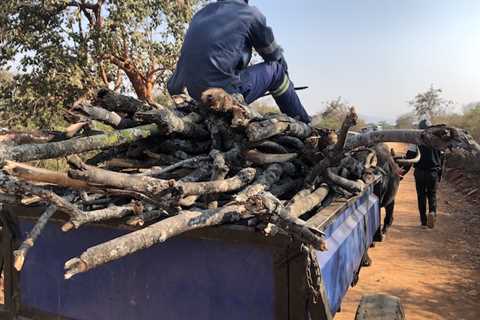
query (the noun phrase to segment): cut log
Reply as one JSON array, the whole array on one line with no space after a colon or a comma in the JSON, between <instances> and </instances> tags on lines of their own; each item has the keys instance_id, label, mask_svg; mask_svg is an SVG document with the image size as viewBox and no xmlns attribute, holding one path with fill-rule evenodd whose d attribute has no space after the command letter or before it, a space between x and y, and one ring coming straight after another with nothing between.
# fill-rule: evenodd
<instances>
[{"instance_id":1,"label":"cut log","mask_svg":"<svg viewBox=\"0 0 480 320\"><path fill-rule=\"evenodd\" d=\"M21 203L21 196L7 194L0 192L0 203L14 204L18 204Z\"/></svg>"},{"instance_id":2,"label":"cut log","mask_svg":"<svg viewBox=\"0 0 480 320\"><path fill-rule=\"evenodd\" d=\"M140 250L148 248L158 243L162 243L168 239L185 232L196 229L239 220L246 212L244 206L229 206L223 208L200 211L182 211L178 215L153 224L143 229L128 234L98 245L88 249L80 255L80 257L71 259L65 263L65 279L69 279L78 274L134 253Z\"/></svg>"},{"instance_id":3,"label":"cut log","mask_svg":"<svg viewBox=\"0 0 480 320\"><path fill-rule=\"evenodd\" d=\"M43 230L48 221L53 215L57 211L57 207L54 205L50 205L39 218L35 225L29 233L18 249L13 252L14 258L14 266L17 271L21 271L23 267L25 260L29 250L34 246L35 242Z\"/></svg>"},{"instance_id":4,"label":"cut log","mask_svg":"<svg viewBox=\"0 0 480 320\"><path fill-rule=\"evenodd\" d=\"M273 142L274 141L280 144L280 145L289 147L297 151L301 151L304 150L305 146L304 142L300 139L296 137L288 136L278 136L273 138Z\"/></svg>"},{"instance_id":5,"label":"cut log","mask_svg":"<svg viewBox=\"0 0 480 320\"><path fill-rule=\"evenodd\" d=\"M269 190L272 186L278 182L283 173L283 168L281 164L272 164L260 175L256 179L254 183L246 188L235 196L234 202L239 203L244 203L252 196L265 191Z\"/></svg>"},{"instance_id":6,"label":"cut log","mask_svg":"<svg viewBox=\"0 0 480 320\"><path fill-rule=\"evenodd\" d=\"M256 143L251 146L253 148L258 149L262 152L280 154L285 154L289 153L287 149L280 144L276 142L267 140L268 141L263 141L259 143Z\"/></svg>"},{"instance_id":7,"label":"cut log","mask_svg":"<svg viewBox=\"0 0 480 320\"><path fill-rule=\"evenodd\" d=\"M288 204L285 208L285 214L292 217L297 218L310 211L316 207L321 205L322 201L326 198L330 190L327 185L322 185L313 192L309 190L303 190L296 194Z\"/></svg>"},{"instance_id":8,"label":"cut log","mask_svg":"<svg viewBox=\"0 0 480 320\"><path fill-rule=\"evenodd\" d=\"M85 181L72 179L65 173L39 168L33 167L26 164L10 161L6 161L3 170L10 175L12 175L22 179L22 180L38 182L55 184L61 186L76 189L88 189L89 185Z\"/></svg>"},{"instance_id":9,"label":"cut log","mask_svg":"<svg viewBox=\"0 0 480 320\"><path fill-rule=\"evenodd\" d=\"M321 161L314 165L314 166L310 171L305 180L307 184L311 185L318 181L315 180L321 179L325 174L325 170L329 167L333 165L337 165L342 158L344 157L345 151L344 149L347 142L348 133L351 127L355 125L358 119L358 117L354 109L355 108L351 108L349 113L343 122L337 139L331 141L336 141L336 143L326 147L322 147L322 154L324 157ZM320 145L316 146L319 147Z\"/></svg>"},{"instance_id":10,"label":"cut log","mask_svg":"<svg viewBox=\"0 0 480 320\"><path fill-rule=\"evenodd\" d=\"M227 93L223 89L217 88L211 88L202 93L201 100L204 106L208 107L212 110L216 112L228 113L232 115L232 121L231 123L232 127L244 127L248 125L252 120L256 119L261 118L261 115L253 109L249 107L244 105L235 97ZM243 100L243 97L240 99Z\"/></svg>"},{"instance_id":11,"label":"cut log","mask_svg":"<svg viewBox=\"0 0 480 320\"><path fill-rule=\"evenodd\" d=\"M261 152L257 150L253 149L254 150L249 150L244 153L243 156L245 159L257 165L263 165L275 163L281 163L288 162L298 157L298 153L278 154L269 154Z\"/></svg>"},{"instance_id":12,"label":"cut log","mask_svg":"<svg viewBox=\"0 0 480 320\"><path fill-rule=\"evenodd\" d=\"M104 108L81 104L76 106L73 110L77 112L81 112L85 114L92 120L99 121L113 127L113 128L120 129L128 128L138 126L138 123L134 120L122 117L115 112L104 109Z\"/></svg>"},{"instance_id":13,"label":"cut log","mask_svg":"<svg viewBox=\"0 0 480 320\"><path fill-rule=\"evenodd\" d=\"M2 172L0 172L0 189L6 190L10 194L22 195L27 194L35 195L39 197L43 200L47 202L56 206L60 210L64 212L69 215L73 218L83 213L80 210L68 201L59 196L53 192L21 181L14 177L6 175Z\"/></svg>"},{"instance_id":14,"label":"cut log","mask_svg":"<svg viewBox=\"0 0 480 320\"><path fill-rule=\"evenodd\" d=\"M277 198L270 193L264 192L250 198L247 202L246 209L268 223L272 223L299 241L309 245L318 250L323 251L327 250L325 241L322 239L323 233L317 229L307 226L304 221L290 216Z\"/></svg>"},{"instance_id":15,"label":"cut log","mask_svg":"<svg viewBox=\"0 0 480 320\"><path fill-rule=\"evenodd\" d=\"M160 131L163 135L167 135L175 133L181 134L187 137L194 139L200 139L208 137L209 135L208 131L200 124L185 120L177 115L172 111L167 109L155 111L145 112L139 112L135 114L136 118L144 122L152 123L156 123Z\"/></svg>"},{"instance_id":16,"label":"cut log","mask_svg":"<svg viewBox=\"0 0 480 320\"><path fill-rule=\"evenodd\" d=\"M89 185L96 186L102 186L133 191L147 194L154 195L173 187L176 181L158 179L146 176L139 176L115 172L102 169L84 164L78 157L71 157L67 160L71 166L77 170L70 169L68 173L70 178L86 181Z\"/></svg>"},{"instance_id":17,"label":"cut log","mask_svg":"<svg viewBox=\"0 0 480 320\"><path fill-rule=\"evenodd\" d=\"M152 210L150 211L144 211L136 216L131 217L131 218L126 221L126 224L132 226L144 226L145 224L158 219L162 217L167 217L170 215L164 210Z\"/></svg>"},{"instance_id":18,"label":"cut log","mask_svg":"<svg viewBox=\"0 0 480 320\"><path fill-rule=\"evenodd\" d=\"M175 184L175 188L178 195L184 196L193 195L202 195L235 191L245 186L250 183L254 180L257 171L253 168L247 168L242 170L235 176L231 178L223 180L203 182L179 182Z\"/></svg>"},{"instance_id":19,"label":"cut log","mask_svg":"<svg viewBox=\"0 0 480 320\"><path fill-rule=\"evenodd\" d=\"M223 153L215 149L210 152L210 157L213 159L212 172L210 179L210 181L220 181L224 180L228 173L229 173L230 169L227 165ZM218 195L210 195L207 200L208 208L213 209L218 207ZM194 199L191 197L190 202Z\"/></svg>"},{"instance_id":20,"label":"cut log","mask_svg":"<svg viewBox=\"0 0 480 320\"><path fill-rule=\"evenodd\" d=\"M0 165L6 160L22 162L26 162L34 160L48 159L61 157L69 155L81 153L94 150L99 150L137 141L159 133L157 126L153 124L133 128L116 131L109 133L87 137L73 138L65 141L53 142L42 144L29 144L5 148L4 152L0 156Z\"/></svg>"},{"instance_id":21,"label":"cut log","mask_svg":"<svg viewBox=\"0 0 480 320\"><path fill-rule=\"evenodd\" d=\"M294 179L288 178L286 179L282 179L279 184L277 184L273 185L269 191L274 195L277 197L281 197L287 194L294 193L295 191L300 189L304 184L304 179L302 178Z\"/></svg>"},{"instance_id":22,"label":"cut log","mask_svg":"<svg viewBox=\"0 0 480 320\"><path fill-rule=\"evenodd\" d=\"M78 215L62 226L62 231L66 232L73 229L77 229L84 224L101 221L120 218L124 217L130 214L140 214L143 210L143 206L138 202L134 202L128 205L120 206L111 206L107 208L93 211L85 212L81 215Z\"/></svg>"},{"instance_id":23,"label":"cut log","mask_svg":"<svg viewBox=\"0 0 480 320\"><path fill-rule=\"evenodd\" d=\"M312 128L308 125L302 122L289 117L284 115L277 115L277 117L266 120L251 122L248 126L246 132L248 139L252 142L256 142L270 138L279 135L288 135L300 138L306 138L312 134Z\"/></svg>"},{"instance_id":24,"label":"cut log","mask_svg":"<svg viewBox=\"0 0 480 320\"><path fill-rule=\"evenodd\" d=\"M366 186L364 182L360 180L355 181L344 178L337 174L338 169L334 168L329 168L326 170L326 174L328 178L333 184L345 189L351 193L355 194L359 194L365 190Z\"/></svg>"},{"instance_id":25,"label":"cut log","mask_svg":"<svg viewBox=\"0 0 480 320\"><path fill-rule=\"evenodd\" d=\"M95 99L94 104L107 110L115 112L124 113L131 115L135 114L138 111L147 110L151 108L143 102L139 100L129 96L121 95L112 90L106 89L108 88L103 88L98 91Z\"/></svg>"},{"instance_id":26,"label":"cut log","mask_svg":"<svg viewBox=\"0 0 480 320\"><path fill-rule=\"evenodd\" d=\"M208 156L198 156L192 158L180 161L172 165L162 168L159 167L144 171L136 175L143 176L151 176L153 177L162 175L170 172L180 168L197 168L201 166L204 162L209 160L211 158Z\"/></svg>"}]
</instances>

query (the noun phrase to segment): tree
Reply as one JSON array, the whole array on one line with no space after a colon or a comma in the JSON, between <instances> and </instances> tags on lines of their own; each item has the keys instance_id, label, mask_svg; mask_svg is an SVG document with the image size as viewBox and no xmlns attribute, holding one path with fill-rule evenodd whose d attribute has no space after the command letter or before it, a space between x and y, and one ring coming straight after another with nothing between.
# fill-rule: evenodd
<instances>
[{"instance_id":1,"label":"tree","mask_svg":"<svg viewBox=\"0 0 480 320\"><path fill-rule=\"evenodd\" d=\"M414 127L414 124L416 120L416 117L414 113L412 112L405 114L397 118L395 126L396 129L409 129Z\"/></svg>"},{"instance_id":2,"label":"tree","mask_svg":"<svg viewBox=\"0 0 480 320\"><path fill-rule=\"evenodd\" d=\"M339 97L336 99L325 102L325 107L323 112L312 117L312 126L319 128L325 128L338 129L341 127L342 123L349 111L353 106L348 103L341 98L343 97ZM357 131L362 128L366 126L366 122L362 119L358 119L357 124L352 130Z\"/></svg>"},{"instance_id":3,"label":"tree","mask_svg":"<svg viewBox=\"0 0 480 320\"><path fill-rule=\"evenodd\" d=\"M77 98L87 95L101 85L120 91L133 90L139 98L149 102L153 101L155 90L164 90L164 84L174 68L187 24L190 20L195 8L204 0L89 0L68 1L64 0L23 1L11 0L2 0L0 4L0 45L0 66L10 66L14 60L18 61L15 65L19 72L15 76L15 93L10 104L18 110L25 111L24 119L40 113L48 120L54 115L58 115L59 108L70 105Z\"/></svg>"},{"instance_id":4,"label":"tree","mask_svg":"<svg viewBox=\"0 0 480 320\"><path fill-rule=\"evenodd\" d=\"M427 116L428 118L433 120L436 116L440 115L446 111L448 107L454 102L446 100L441 97L442 89L437 89L432 85L429 90L425 92L417 94L413 100L409 101L409 103L415 110L416 115L420 117L423 116Z\"/></svg>"}]
</instances>

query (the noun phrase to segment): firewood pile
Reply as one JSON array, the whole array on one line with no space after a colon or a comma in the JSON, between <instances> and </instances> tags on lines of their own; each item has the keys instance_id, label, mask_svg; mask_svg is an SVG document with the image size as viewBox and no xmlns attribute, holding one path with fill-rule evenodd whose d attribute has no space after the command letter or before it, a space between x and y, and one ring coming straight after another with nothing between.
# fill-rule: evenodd
<instances>
[{"instance_id":1,"label":"firewood pile","mask_svg":"<svg viewBox=\"0 0 480 320\"><path fill-rule=\"evenodd\" d=\"M281 114L260 115L220 89L206 90L199 104L187 100L174 109L142 102L102 88L92 101L78 101L65 116L73 124L63 132L16 132L4 129L0 133L0 202L17 203L26 196L36 196L46 204L45 210L21 246L15 252L15 267L20 271L30 249L49 219L57 210L67 214L70 220L61 227L64 232L72 232L86 224L109 220L120 221L139 229L91 248L65 263L65 279L149 247L190 230L227 223L240 223L256 227L266 233L280 232L317 250L326 250L322 232L304 222L338 195L348 198L360 193L375 179L388 174L377 165L379 159L374 145L389 141L431 145L439 149L458 148L477 153L480 149L465 131L439 125L425 130L386 130L354 135L347 133L356 123L357 116L353 108L346 118L340 130L318 129ZM69 165L68 172L52 171L27 164L33 160L66 158ZM93 130L91 125L96 120L111 128L100 132Z\"/></svg>"}]
</instances>

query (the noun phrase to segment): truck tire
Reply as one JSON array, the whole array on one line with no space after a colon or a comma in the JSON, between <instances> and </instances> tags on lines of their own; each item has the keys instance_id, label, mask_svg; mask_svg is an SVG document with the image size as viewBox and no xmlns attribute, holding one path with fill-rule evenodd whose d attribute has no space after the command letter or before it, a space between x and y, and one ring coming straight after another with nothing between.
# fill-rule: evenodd
<instances>
[{"instance_id":1,"label":"truck tire","mask_svg":"<svg viewBox=\"0 0 480 320\"><path fill-rule=\"evenodd\" d=\"M384 294L373 294L371 295L364 295L361 300L357 310L355 320L405 320L405 316L404 311L399 298L397 297Z\"/></svg>"}]
</instances>

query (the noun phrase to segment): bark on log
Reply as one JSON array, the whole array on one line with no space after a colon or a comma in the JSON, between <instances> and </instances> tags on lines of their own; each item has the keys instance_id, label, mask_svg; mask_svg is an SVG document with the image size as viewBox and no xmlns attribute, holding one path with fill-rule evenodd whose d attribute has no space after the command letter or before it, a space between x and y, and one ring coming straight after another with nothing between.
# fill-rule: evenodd
<instances>
[{"instance_id":1,"label":"bark on log","mask_svg":"<svg viewBox=\"0 0 480 320\"><path fill-rule=\"evenodd\" d=\"M304 150L305 146L304 142L300 139L296 137L288 136L278 136L273 138L273 142L274 141L280 144L280 145L289 147L297 151L301 151Z\"/></svg>"},{"instance_id":2,"label":"bark on log","mask_svg":"<svg viewBox=\"0 0 480 320\"><path fill-rule=\"evenodd\" d=\"M78 157L72 157L68 159L70 165L79 170L69 170L68 175L72 178L82 180L93 186L103 186L134 191L147 194L154 195L166 190L174 186L175 181L165 180L158 179L146 176L138 176L127 174L109 171L84 164Z\"/></svg>"},{"instance_id":3,"label":"bark on log","mask_svg":"<svg viewBox=\"0 0 480 320\"><path fill-rule=\"evenodd\" d=\"M278 184L273 185L269 191L275 196L277 197L281 197L287 194L288 194L292 193L301 188L304 184L304 180L303 178L293 179L288 178L286 179L282 179L282 181Z\"/></svg>"},{"instance_id":4,"label":"bark on log","mask_svg":"<svg viewBox=\"0 0 480 320\"><path fill-rule=\"evenodd\" d=\"M231 178L223 180L216 181L200 182L179 182L175 184L176 194L183 196L194 195L202 195L235 191L243 187L252 182L256 174L256 170L253 168L247 168L242 170L235 176Z\"/></svg>"},{"instance_id":5,"label":"bark on log","mask_svg":"<svg viewBox=\"0 0 480 320\"><path fill-rule=\"evenodd\" d=\"M164 210L153 210L149 211L145 211L136 216L132 217L126 221L126 224L132 226L143 226L147 223L158 219L162 217L168 217L169 213Z\"/></svg>"},{"instance_id":6,"label":"bark on log","mask_svg":"<svg viewBox=\"0 0 480 320\"><path fill-rule=\"evenodd\" d=\"M0 203L15 204L17 204L21 203L21 197L20 197L17 195L6 194L1 192L0 193Z\"/></svg>"},{"instance_id":7,"label":"bark on log","mask_svg":"<svg viewBox=\"0 0 480 320\"><path fill-rule=\"evenodd\" d=\"M114 159L107 160L102 166L103 169L108 170L113 170L113 171L129 169L140 169L151 168L152 166L156 166L165 163L154 159L150 160L139 160L135 159L117 158L112 158Z\"/></svg>"},{"instance_id":8,"label":"bark on log","mask_svg":"<svg viewBox=\"0 0 480 320\"><path fill-rule=\"evenodd\" d=\"M170 172L180 168L197 168L201 166L204 162L209 160L211 158L208 156L199 156L180 161L172 165L162 168L153 168L136 175L141 176L151 176L153 177L162 175Z\"/></svg>"},{"instance_id":9,"label":"bark on log","mask_svg":"<svg viewBox=\"0 0 480 320\"><path fill-rule=\"evenodd\" d=\"M81 104L76 106L73 110L77 112L81 112L87 115L89 119L99 121L115 128L118 129L130 128L131 127L138 126L138 123L134 120L122 117L115 112L104 109L104 108Z\"/></svg>"},{"instance_id":10,"label":"bark on log","mask_svg":"<svg viewBox=\"0 0 480 320\"><path fill-rule=\"evenodd\" d=\"M476 153L480 153L480 147L476 141L466 132L460 129L440 125L434 126L424 130L417 130L413 129L407 130L384 130L355 135L348 138L345 147L349 150L363 146L369 146L383 142L397 142L428 146L437 149L462 149L468 152Z\"/></svg>"},{"instance_id":11,"label":"bark on log","mask_svg":"<svg viewBox=\"0 0 480 320\"><path fill-rule=\"evenodd\" d=\"M309 192L300 192L295 195L285 208L285 214L297 218L308 212L316 207L321 205L322 201L326 198L330 190L327 185L322 185L313 192L307 191Z\"/></svg>"},{"instance_id":12,"label":"bark on log","mask_svg":"<svg viewBox=\"0 0 480 320\"><path fill-rule=\"evenodd\" d=\"M322 153L324 157L321 161L314 165L314 166L306 177L305 182L310 185L314 183L325 174L325 170L329 167L336 164L344 157L347 140L348 134L349 129L357 123L358 117L354 109L355 108L351 108L349 113L343 122L335 144L328 146L323 148Z\"/></svg>"},{"instance_id":13,"label":"bark on log","mask_svg":"<svg viewBox=\"0 0 480 320\"><path fill-rule=\"evenodd\" d=\"M29 144L6 148L0 156L0 165L6 160L11 160L21 162L26 162L36 160L56 158L74 154L82 153L87 151L98 150L113 147L143 139L159 133L157 126L153 124L133 128L115 131L110 133L86 137L73 138L65 141L53 142L42 144Z\"/></svg>"},{"instance_id":14,"label":"bark on log","mask_svg":"<svg viewBox=\"0 0 480 320\"><path fill-rule=\"evenodd\" d=\"M328 168L326 171L327 178L335 185L339 186L354 194L358 194L364 191L366 187L365 183L363 181L359 180L355 181L347 179L339 175L334 171L338 171L338 169L332 168Z\"/></svg>"},{"instance_id":15,"label":"bark on log","mask_svg":"<svg viewBox=\"0 0 480 320\"><path fill-rule=\"evenodd\" d=\"M149 112L140 112L135 114L135 117L143 122L156 123L160 131L164 135L169 135L175 133L181 134L187 137L194 139L200 139L208 137L209 135L208 131L200 124L185 120L177 115L172 111L167 109L162 110Z\"/></svg>"},{"instance_id":16,"label":"bark on log","mask_svg":"<svg viewBox=\"0 0 480 320\"><path fill-rule=\"evenodd\" d=\"M143 211L143 206L138 202L134 202L128 205L120 206L111 206L104 209L97 210L84 212L82 215L78 215L62 226L62 231L67 232L73 229L77 229L83 225L89 223L112 219L121 218L127 215L132 214L138 214Z\"/></svg>"},{"instance_id":17,"label":"bark on log","mask_svg":"<svg viewBox=\"0 0 480 320\"><path fill-rule=\"evenodd\" d=\"M227 93L223 89L217 88L211 88L202 93L201 100L204 106L208 107L212 110L216 112L228 113L232 115L231 127L244 127L248 125L252 120L256 119L261 118L261 115L253 109L249 107L244 105L238 100L233 96Z\"/></svg>"},{"instance_id":18,"label":"bark on log","mask_svg":"<svg viewBox=\"0 0 480 320\"><path fill-rule=\"evenodd\" d=\"M270 138L279 135L288 135L300 138L306 138L312 134L312 128L308 125L304 123L283 115L279 115L275 118L255 122L251 122L248 126L246 132L248 139L252 142L256 142Z\"/></svg>"},{"instance_id":19,"label":"bark on log","mask_svg":"<svg viewBox=\"0 0 480 320\"><path fill-rule=\"evenodd\" d=\"M0 189L6 190L9 194L28 194L35 195L39 197L45 201L56 206L60 210L64 212L73 218L83 213L80 210L68 201L59 196L53 192L21 181L14 177L6 175L2 172L0 172Z\"/></svg>"},{"instance_id":20,"label":"bark on log","mask_svg":"<svg viewBox=\"0 0 480 320\"><path fill-rule=\"evenodd\" d=\"M81 254L80 257L71 259L65 263L65 279L69 279L78 274L134 253L140 250L148 248L158 243L162 243L168 239L185 232L196 229L239 220L246 212L244 206L230 206L217 209L213 209L201 211L183 211L176 216L160 221L145 228L120 237L90 248Z\"/></svg>"},{"instance_id":21,"label":"bark on log","mask_svg":"<svg viewBox=\"0 0 480 320\"><path fill-rule=\"evenodd\" d=\"M57 211L57 207L54 205L50 205L39 218L35 225L29 233L18 249L13 252L14 258L14 266L17 271L21 271L23 267L25 260L29 250L34 246L35 242L43 230L48 221L53 215Z\"/></svg>"},{"instance_id":22,"label":"bark on log","mask_svg":"<svg viewBox=\"0 0 480 320\"><path fill-rule=\"evenodd\" d=\"M247 201L252 196L265 191L269 190L271 186L278 182L283 173L283 168L281 164L272 164L260 175L256 179L254 183L246 188L235 196L234 201L236 203L243 203Z\"/></svg>"},{"instance_id":23,"label":"bark on log","mask_svg":"<svg viewBox=\"0 0 480 320\"><path fill-rule=\"evenodd\" d=\"M327 250L326 244L322 238L323 233L315 228L307 226L303 220L289 216L279 200L270 193L266 192L254 196L249 199L246 205L246 209L266 222L271 223L282 229L296 239L318 250L323 251Z\"/></svg>"},{"instance_id":24,"label":"bark on log","mask_svg":"<svg viewBox=\"0 0 480 320\"><path fill-rule=\"evenodd\" d=\"M159 148L162 152L169 153L173 153L180 150L189 154L195 155L209 152L211 148L211 141L195 141L180 139L168 139L161 142Z\"/></svg>"},{"instance_id":25,"label":"bark on log","mask_svg":"<svg viewBox=\"0 0 480 320\"><path fill-rule=\"evenodd\" d=\"M263 141L259 143L256 143L251 146L251 148L259 149L262 152L280 154L285 154L289 153L287 149L283 146L280 144L276 142L267 140L268 141Z\"/></svg>"},{"instance_id":26,"label":"bark on log","mask_svg":"<svg viewBox=\"0 0 480 320\"><path fill-rule=\"evenodd\" d=\"M224 180L228 173L229 173L230 169L227 165L223 154L219 151L214 149L210 153L210 157L213 159L212 172L210 179L210 181L220 181ZM207 200L208 208L213 209L218 207L217 195L210 195ZM190 201L194 199L192 198Z\"/></svg>"},{"instance_id":27,"label":"bark on log","mask_svg":"<svg viewBox=\"0 0 480 320\"><path fill-rule=\"evenodd\" d=\"M245 159L257 165L263 165L275 163L281 163L288 162L298 157L298 153L278 154L269 154L261 152L257 150L253 149L254 150L249 150L244 153L243 156Z\"/></svg>"},{"instance_id":28,"label":"bark on log","mask_svg":"<svg viewBox=\"0 0 480 320\"><path fill-rule=\"evenodd\" d=\"M143 102L139 100L132 97L121 95L111 90L104 88L105 89L100 89L97 93L94 104L99 106L110 111L117 112L126 113L130 115L134 114L138 111L151 109L150 107Z\"/></svg>"},{"instance_id":29,"label":"bark on log","mask_svg":"<svg viewBox=\"0 0 480 320\"><path fill-rule=\"evenodd\" d=\"M15 176L23 180L30 181L55 184L61 186L69 188L78 189L88 189L89 185L85 181L72 179L65 173L39 168L33 167L26 164L10 161L6 161L3 170L10 175Z\"/></svg>"}]
</instances>

